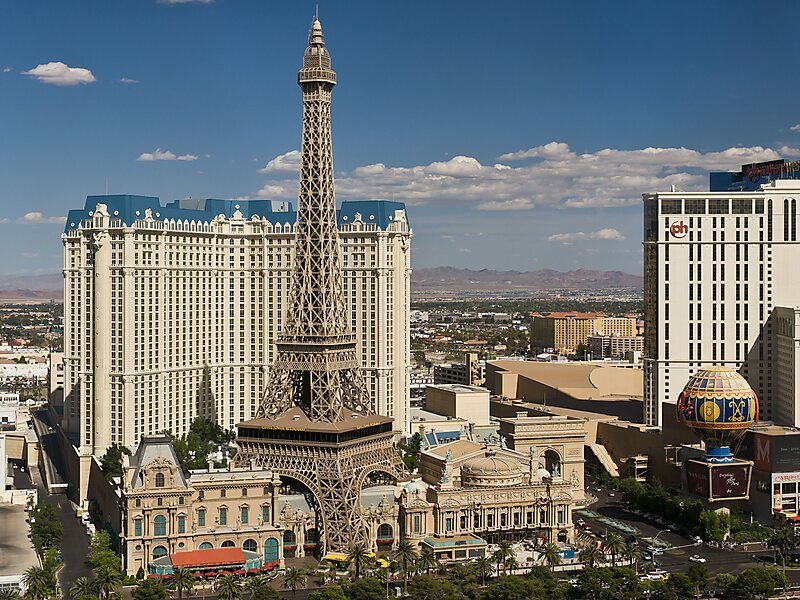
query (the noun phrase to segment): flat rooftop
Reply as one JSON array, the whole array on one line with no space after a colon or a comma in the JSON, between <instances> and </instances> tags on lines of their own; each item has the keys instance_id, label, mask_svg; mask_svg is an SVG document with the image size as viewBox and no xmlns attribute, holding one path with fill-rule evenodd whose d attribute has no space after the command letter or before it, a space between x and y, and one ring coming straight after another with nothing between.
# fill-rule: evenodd
<instances>
[{"instance_id":1,"label":"flat rooftop","mask_svg":"<svg viewBox=\"0 0 800 600\"><path fill-rule=\"evenodd\" d=\"M27 514L23 505L0 504L0 577L19 576L23 574L25 570L32 566L39 564L34 548L28 538L28 525L26 521Z\"/></svg>"},{"instance_id":2,"label":"flat rooftop","mask_svg":"<svg viewBox=\"0 0 800 600\"><path fill-rule=\"evenodd\" d=\"M488 393L489 391L487 388L462 384L429 384L427 387L448 391L455 393Z\"/></svg>"}]
</instances>

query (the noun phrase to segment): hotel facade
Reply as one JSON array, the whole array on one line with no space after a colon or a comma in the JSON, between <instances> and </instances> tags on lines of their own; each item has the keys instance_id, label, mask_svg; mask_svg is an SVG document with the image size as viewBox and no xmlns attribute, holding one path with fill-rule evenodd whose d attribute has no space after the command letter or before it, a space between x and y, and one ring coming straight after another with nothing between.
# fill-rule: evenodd
<instances>
[{"instance_id":1,"label":"hotel facade","mask_svg":"<svg viewBox=\"0 0 800 600\"><path fill-rule=\"evenodd\" d=\"M648 425L661 426L663 405L674 405L689 377L702 366L723 365L740 370L760 399L760 418L789 426L800 426L800 404L795 367L800 364L799 322L793 309L800 304L800 281L792 274L800 261L797 224L800 180L777 179L747 191L675 192L644 194L645 351L644 366L644 420Z\"/></svg>"},{"instance_id":2,"label":"hotel facade","mask_svg":"<svg viewBox=\"0 0 800 600\"><path fill-rule=\"evenodd\" d=\"M63 236L65 292L64 429L83 452L101 455L112 442L134 448L141 437L168 430L177 436L187 432L195 416L208 417L228 429L255 416L262 398L277 336L286 313L292 265L296 214L290 203L269 201L183 200L162 206L157 198L137 196L91 196L83 209L70 211ZM400 429L408 420L410 229L403 203L383 201L345 201L337 212L344 275L343 288L373 409L379 414L393 418Z\"/></svg>"}]
</instances>

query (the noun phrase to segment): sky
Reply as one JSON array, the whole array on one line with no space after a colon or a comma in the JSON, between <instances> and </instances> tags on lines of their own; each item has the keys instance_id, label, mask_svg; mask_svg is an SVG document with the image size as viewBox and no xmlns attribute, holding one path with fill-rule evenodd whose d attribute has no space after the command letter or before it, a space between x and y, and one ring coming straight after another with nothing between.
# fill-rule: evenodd
<instances>
[{"instance_id":1,"label":"sky","mask_svg":"<svg viewBox=\"0 0 800 600\"><path fill-rule=\"evenodd\" d=\"M775 1L765 5L732 1L652 2L431 0L322 2L318 11L338 79L333 98L333 134L337 200L379 198L405 202L413 231L412 266L515 270L587 268L641 273L642 193L669 189L706 190L708 170L737 170L742 163L800 156L800 79L793 74L800 3ZM302 102L296 80L314 11L312 0L1 0L0 5L0 275L58 272L62 263L61 233L67 210L82 207L86 196L105 192L155 195L164 202L186 197L295 199Z\"/></svg>"}]
</instances>

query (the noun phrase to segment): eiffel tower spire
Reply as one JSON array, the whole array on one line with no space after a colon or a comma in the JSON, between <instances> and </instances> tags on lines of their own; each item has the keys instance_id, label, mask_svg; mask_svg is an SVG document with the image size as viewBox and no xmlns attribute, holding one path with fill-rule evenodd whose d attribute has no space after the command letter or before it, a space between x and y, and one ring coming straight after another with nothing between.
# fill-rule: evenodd
<instances>
[{"instance_id":1,"label":"eiffel tower spire","mask_svg":"<svg viewBox=\"0 0 800 600\"><path fill-rule=\"evenodd\" d=\"M287 315L279 338L267 388L256 419L237 425L238 464L256 464L302 484L315 497L325 550L348 550L355 543L367 540L359 493L370 477L396 481L403 473L402 461L393 443L392 419L375 414L361 373L354 332L350 328L343 292L336 217L330 119L331 95L336 79L319 21L314 19L298 80L303 95L303 129L299 200L295 236L295 254Z\"/></svg>"}]
</instances>

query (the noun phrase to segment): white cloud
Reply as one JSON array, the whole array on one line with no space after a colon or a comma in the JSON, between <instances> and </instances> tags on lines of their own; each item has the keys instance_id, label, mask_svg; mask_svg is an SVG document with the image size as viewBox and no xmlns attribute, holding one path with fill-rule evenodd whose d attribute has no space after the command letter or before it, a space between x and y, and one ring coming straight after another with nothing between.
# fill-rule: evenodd
<instances>
[{"instance_id":1,"label":"white cloud","mask_svg":"<svg viewBox=\"0 0 800 600\"><path fill-rule=\"evenodd\" d=\"M123 77L119 79L119 82L125 84L139 84L140 82L141 81L135 79L124 77Z\"/></svg>"},{"instance_id":2,"label":"white cloud","mask_svg":"<svg viewBox=\"0 0 800 600\"><path fill-rule=\"evenodd\" d=\"M790 129L791 131L800 132L800 124L798 124L791 126Z\"/></svg>"},{"instance_id":3,"label":"white cloud","mask_svg":"<svg viewBox=\"0 0 800 600\"><path fill-rule=\"evenodd\" d=\"M59 224L63 225L66 221L66 217L60 216L45 216L42 212L34 211L25 214L15 222L19 224Z\"/></svg>"},{"instance_id":4,"label":"white cloud","mask_svg":"<svg viewBox=\"0 0 800 600\"><path fill-rule=\"evenodd\" d=\"M565 244L569 244L576 241L585 240L599 240L622 241L626 239L618 230L611 228L605 228L600 230L592 232L585 232L563 233L550 235L547 240L551 242L557 242Z\"/></svg>"},{"instance_id":5,"label":"white cloud","mask_svg":"<svg viewBox=\"0 0 800 600\"><path fill-rule=\"evenodd\" d=\"M51 63L42 64L22 73L31 76L43 83L61 86L71 86L94 83L96 79L92 72L88 69L77 67L70 67L62 62L49 62Z\"/></svg>"},{"instance_id":6,"label":"white cloud","mask_svg":"<svg viewBox=\"0 0 800 600\"><path fill-rule=\"evenodd\" d=\"M486 211L524 211L547 206L571 209L640 205L642 192L669 190L672 185L683 191L698 191L708 189L708 170L738 170L742 164L776 159L799 151L791 148L734 147L714 152L701 152L683 147L622 150L608 148L581 154L574 152L565 142L555 142L501 155L497 164L482 164L477 158L460 155L447 160L414 166L389 166L380 162L356 167L350 172L337 174L336 187L339 198L381 198L403 201L410 205L434 204ZM292 201L296 197L299 153L294 151L275 157L260 171L272 176L258 193L259 197Z\"/></svg>"},{"instance_id":7,"label":"white cloud","mask_svg":"<svg viewBox=\"0 0 800 600\"><path fill-rule=\"evenodd\" d=\"M3 73L8 73L12 71L13 69L10 67L6 67L3 69Z\"/></svg>"},{"instance_id":8,"label":"white cloud","mask_svg":"<svg viewBox=\"0 0 800 600\"><path fill-rule=\"evenodd\" d=\"M301 153L297 150L291 150L272 159L262 168L258 170L259 173L286 172L299 173L301 162Z\"/></svg>"},{"instance_id":9,"label":"white cloud","mask_svg":"<svg viewBox=\"0 0 800 600\"><path fill-rule=\"evenodd\" d=\"M163 151L159 148L152 152L148 153L146 152L141 154L136 161L192 161L197 160L198 156L189 154L181 155L177 155L169 150Z\"/></svg>"},{"instance_id":10,"label":"white cloud","mask_svg":"<svg viewBox=\"0 0 800 600\"><path fill-rule=\"evenodd\" d=\"M795 156L796 156L800 155L800 149L794 148L787 146L782 146L780 149L780 153L784 155Z\"/></svg>"}]
</instances>

